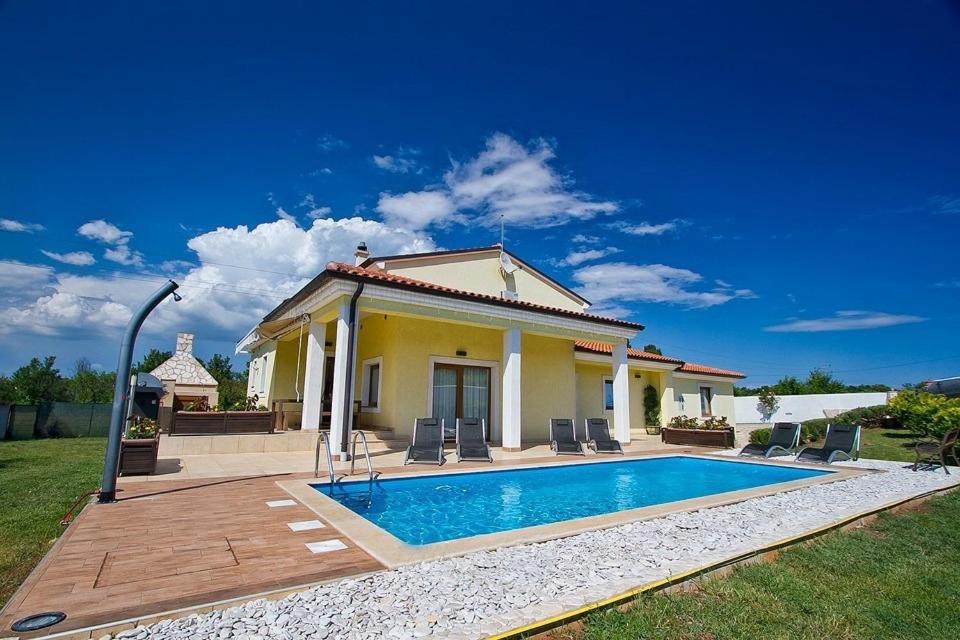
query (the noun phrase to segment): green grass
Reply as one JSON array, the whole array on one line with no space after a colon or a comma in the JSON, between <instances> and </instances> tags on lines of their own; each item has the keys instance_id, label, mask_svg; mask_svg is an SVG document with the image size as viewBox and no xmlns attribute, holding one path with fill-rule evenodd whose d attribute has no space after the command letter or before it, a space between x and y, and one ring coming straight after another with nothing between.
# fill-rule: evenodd
<instances>
[{"instance_id":1,"label":"green grass","mask_svg":"<svg viewBox=\"0 0 960 640\"><path fill-rule=\"evenodd\" d=\"M736 569L729 577L703 580L693 593L644 595L627 613L613 610L588 616L581 632L556 632L556 637L590 640L627 638L719 640L763 638L767 639L940 638L960 637L960 615L956 614L960 596L960 546L956 543L960 526L960 491L931 500L924 510L901 515L883 514L872 526L861 530L828 534L811 545L787 550L773 563L751 565Z\"/></svg>"},{"instance_id":2,"label":"green grass","mask_svg":"<svg viewBox=\"0 0 960 640\"><path fill-rule=\"evenodd\" d=\"M0 441L0 606L6 603L62 531L59 521L69 507L82 495L99 487L106 438L71 438L21 441Z\"/></svg>"},{"instance_id":3,"label":"green grass","mask_svg":"<svg viewBox=\"0 0 960 640\"><path fill-rule=\"evenodd\" d=\"M917 440L917 436L904 429L891 429L872 428L861 430L860 458L913 462L915 459L914 444ZM824 440L821 440L809 446L822 446Z\"/></svg>"}]
</instances>

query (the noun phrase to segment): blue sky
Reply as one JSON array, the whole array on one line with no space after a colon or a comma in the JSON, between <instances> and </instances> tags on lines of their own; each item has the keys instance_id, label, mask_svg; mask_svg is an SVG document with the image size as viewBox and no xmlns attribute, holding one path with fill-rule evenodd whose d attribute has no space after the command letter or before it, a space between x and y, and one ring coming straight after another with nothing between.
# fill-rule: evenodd
<instances>
[{"instance_id":1,"label":"blue sky","mask_svg":"<svg viewBox=\"0 0 960 640\"><path fill-rule=\"evenodd\" d=\"M335 258L347 259L360 238L376 253L483 245L498 241L497 217L507 216L507 247L595 300L597 309L630 317L648 326L637 342L656 342L668 354L748 372L750 385L824 366L849 382L901 382L960 374L960 282L955 251L960 215L960 8L948 2L591 3L559 7L554 3L161 3L0 3L0 71L6 91L0 107L0 370L8 373L31 355L53 354L67 371L79 355L112 369L124 319L163 275L183 281L184 303L164 305L148 322L137 348L171 347L176 330L194 331L201 355L228 351L260 315Z\"/></svg>"}]
</instances>

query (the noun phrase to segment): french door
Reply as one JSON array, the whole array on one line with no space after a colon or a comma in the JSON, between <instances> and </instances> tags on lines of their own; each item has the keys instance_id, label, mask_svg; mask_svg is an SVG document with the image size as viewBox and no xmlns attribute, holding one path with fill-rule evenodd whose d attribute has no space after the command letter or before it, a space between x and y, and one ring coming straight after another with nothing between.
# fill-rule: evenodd
<instances>
[{"instance_id":1,"label":"french door","mask_svg":"<svg viewBox=\"0 0 960 640\"><path fill-rule=\"evenodd\" d=\"M445 419L445 440L455 440L455 427L457 418L480 418L486 421L488 440L490 436L490 420L491 368L485 367L435 363L433 375L433 396L432 417Z\"/></svg>"}]
</instances>

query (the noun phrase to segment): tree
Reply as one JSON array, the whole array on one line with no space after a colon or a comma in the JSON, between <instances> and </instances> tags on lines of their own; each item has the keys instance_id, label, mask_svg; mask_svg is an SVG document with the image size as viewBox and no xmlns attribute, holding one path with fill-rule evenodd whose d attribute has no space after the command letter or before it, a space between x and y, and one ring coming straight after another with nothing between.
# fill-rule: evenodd
<instances>
[{"instance_id":1,"label":"tree","mask_svg":"<svg viewBox=\"0 0 960 640\"><path fill-rule=\"evenodd\" d=\"M236 379L237 375L232 369L230 358L218 353L214 355L205 364L201 359L200 361L207 371L220 383L230 380Z\"/></svg>"},{"instance_id":2,"label":"tree","mask_svg":"<svg viewBox=\"0 0 960 640\"><path fill-rule=\"evenodd\" d=\"M155 348L151 348L149 352L141 358L141 361L132 368L132 373L148 373L162 364L167 360L173 356L172 352L168 351L161 351Z\"/></svg>"},{"instance_id":3,"label":"tree","mask_svg":"<svg viewBox=\"0 0 960 640\"><path fill-rule=\"evenodd\" d=\"M832 376L829 372L818 368L811 370L804 384L805 389L803 393L812 394L820 394L841 393L846 390L846 385Z\"/></svg>"},{"instance_id":4,"label":"tree","mask_svg":"<svg viewBox=\"0 0 960 640\"><path fill-rule=\"evenodd\" d=\"M42 402L65 400L67 396L66 384L55 365L56 356L46 356L42 361L38 358L32 358L30 362L16 370L10 378L10 384L12 388L13 402L20 404L36 404Z\"/></svg>"},{"instance_id":5,"label":"tree","mask_svg":"<svg viewBox=\"0 0 960 640\"><path fill-rule=\"evenodd\" d=\"M247 378L245 374L234 371L229 357L218 353L213 355L207 362L200 361L206 369L218 382L218 407L223 410L244 408L246 404Z\"/></svg>"},{"instance_id":6,"label":"tree","mask_svg":"<svg viewBox=\"0 0 960 640\"><path fill-rule=\"evenodd\" d=\"M75 363L73 377L66 381L70 401L80 403L107 403L112 401L116 374L112 372L96 371L91 365L87 358L81 358Z\"/></svg>"},{"instance_id":7,"label":"tree","mask_svg":"<svg viewBox=\"0 0 960 640\"><path fill-rule=\"evenodd\" d=\"M780 405L778 397L774 394L773 390L768 387L762 388L758 398L757 411L761 414L763 422L768 422L771 418L778 410Z\"/></svg>"},{"instance_id":8,"label":"tree","mask_svg":"<svg viewBox=\"0 0 960 640\"><path fill-rule=\"evenodd\" d=\"M644 352L659 355L663 355L660 349L656 345L651 343L644 346L643 349Z\"/></svg>"},{"instance_id":9,"label":"tree","mask_svg":"<svg viewBox=\"0 0 960 640\"><path fill-rule=\"evenodd\" d=\"M776 393L783 395L798 395L807 393L804 384L794 376L784 376L775 384L773 388Z\"/></svg>"}]
</instances>

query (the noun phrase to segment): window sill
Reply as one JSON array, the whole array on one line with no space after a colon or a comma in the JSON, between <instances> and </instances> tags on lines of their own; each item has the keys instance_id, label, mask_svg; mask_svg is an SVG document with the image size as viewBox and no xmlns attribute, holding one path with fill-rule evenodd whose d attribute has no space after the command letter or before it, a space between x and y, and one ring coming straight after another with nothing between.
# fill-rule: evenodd
<instances>
[{"instance_id":1,"label":"window sill","mask_svg":"<svg viewBox=\"0 0 960 640\"><path fill-rule=\"evenodd\" d=\"M360 409L361 413L375 413L377 414L381 411L380 407L361 407Z\"/></svg>"}]
</instances>

